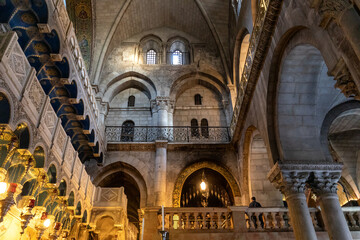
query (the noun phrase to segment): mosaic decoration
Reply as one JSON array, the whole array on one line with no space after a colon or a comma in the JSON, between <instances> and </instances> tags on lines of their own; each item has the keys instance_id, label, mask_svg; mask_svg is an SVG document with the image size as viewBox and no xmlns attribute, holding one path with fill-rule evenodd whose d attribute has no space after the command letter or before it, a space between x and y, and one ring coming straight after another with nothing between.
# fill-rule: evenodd
<instances>
[{"instance_id":1,"label":"mosaic decoration","mask_svg":"<svg viewBox=\"0 0 360 240\"><path fill-rule=\"evenodd\" d=\"M92 11L92 7L91 0L67 0L67 9L70 18L73 24L81 51L88 73L90 69L92 51L92 38L93 34Z\"/></svg>"}]
</instances>

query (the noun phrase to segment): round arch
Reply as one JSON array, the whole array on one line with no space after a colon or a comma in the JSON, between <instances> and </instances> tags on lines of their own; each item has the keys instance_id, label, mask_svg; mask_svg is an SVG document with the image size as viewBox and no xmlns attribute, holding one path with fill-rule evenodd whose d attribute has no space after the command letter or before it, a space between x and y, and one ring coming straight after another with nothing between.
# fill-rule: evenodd
<instances>
[{"instance_id":1,"label":"round arch","mask_svg":"<svg viewBox=\"0 0 360 240\"><path fill-rule=\"evenodd\" d=\"M189 166L182 170L177 179L174 186L173 195L173 207L180 207L181 193L184 184L187 178L194 172L203 168L208 168L213 170L219 173L226 179L229 184L233 194L234 198L235 205L237 205L241 204L240 202L241 196L240 189L235 179L229 171L223 167L211 162L207 161L203 161L201 162L195 163Z\"/></svg>"},{"instance_id":2,"label":"round arch","mask_svg":"<svg viewBox=\"0 0 360 240\"><path fill-rule=\"evenodd\" d=\"M292 50L298 46L307 45L312 46L312 48L317 50L317 55L321 58L324 63L323 67L327 67L330 69L335 66L337 58L332 51L327 50L332 47L322 43L321 38L326 36L320 34L314 35L311 30L303 26L295 26L284 33L274 51L270 66L267 100L267 116L268 136L272 158L274 163L284 158L284 153L282 147L279 133L278 112L278 100L279 86L281 81L280 78L282 73L284 60L291 54ZM324 154L319 152L319 156Z\"/></svg>"}]
</instances>

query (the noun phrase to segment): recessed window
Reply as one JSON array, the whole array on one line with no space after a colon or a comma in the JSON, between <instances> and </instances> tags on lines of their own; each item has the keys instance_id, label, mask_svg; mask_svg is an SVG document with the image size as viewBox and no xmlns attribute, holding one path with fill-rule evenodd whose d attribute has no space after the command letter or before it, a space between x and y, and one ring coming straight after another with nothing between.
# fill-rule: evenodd
<instances>
[{"instance_id":1,"label":"recessed window","mask_svg":"<svg viewBox=\"0 0 360 240\"><path fill-rule=\"evenodd\" d=\"M146 55L146 63L150 65L152 64L156 64L156 57L157 53L152 49L148 51Z\"/></svg>"},{"instance_id":2,"label":"recessed window","mask_svg":"<svg viewBox=\"0 0 360 240\"><path fill-rule=\"evenodd\" d=\"M172 57L172 64L175 65L181 65L183 64L182 57L182 52L178 50L177 50L173 52Z\"/></svg>"},{"instance_id":3,"label":"recessed window","mask_svg":"<svg viewBox=\"0 0 360 240\"><path fill-rule=\"evenodd\" d=\"M125 121L122 126L121 137L121 141L124 142L132 142L134 137L134 125L135 125L133 121L127 120L129 121Z\"/></svg>"},{"instance_id":4,"label":"recessed window","mask_svg":"<svg viewBox=\"0 0 360 240\"><path fill-rule=\"evenodd\" d=\"M195 105L202 105L202 96L200 94L196 94L194 97L195 103Z\"/></svg>"},{"instance_id":5,"label":"recessed window","mask_svg":"<svg viewBox=\"0 0 360 240\"><path fill-rule=\"evenodd\" d=\"M135 96L131 95L130 97L129 95L128 102L128 107L134 107L135 105Z\"/></svg>"},{"instance_id":6,"label":"recessed window","mask_svg":"<svg viewBox=\"0 0 360 240\"><path fill-rule=\"evenodd\" d=\"M198 123L197 119L192 119L191 122L191 137L199 137L199 134Z\"/></svg>"},{"instance_id":7,"label":"recessed window","mask_svg":"<svg viewBox=\"0 0 360 240\"><path fill-rule=\"evenodd\" d=\"M206 138L209 138L209 131L208 124L208 120L204 118L204 119L201 120L201 135Z\"/></svg>"}]
</instances>

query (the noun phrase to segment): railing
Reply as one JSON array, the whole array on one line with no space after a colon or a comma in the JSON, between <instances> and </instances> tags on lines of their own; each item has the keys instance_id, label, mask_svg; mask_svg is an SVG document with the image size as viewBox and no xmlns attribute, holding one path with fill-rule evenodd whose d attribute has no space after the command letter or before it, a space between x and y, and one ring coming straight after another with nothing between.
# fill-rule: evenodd
<instances>
[{"instance_id":1,"label":"railing","mask_svg":"<svg viewBox=\"0 0 360 240\"><path fill-rule=\"evenodd\" d=\"M343 207L342 209L346 220L349 228L352 231L360 231L360 207Z\"/></svg>"},{"instance_id":2,"label":"railing","mask_svg":"<svg viewBox=\"0 0 360 240\"><path fill-rule=\"evenodd\" d=\"M281 231L293 231L290 216L287 208L248 208L245 213L246 222L246 226L249 231L274 231L272 232ZM318 209L314 208L309 208L310 216L311 216L313 225L315 230L320 231L323 229L321 223L319 219L320 213Z\"/></svg>"},{"instance_id":3,"label":"railing","mask_svg":"<svg viewBox=\"0 0 360 240\"><path fill-rule=\"evenodd\" d=\"M132 127L126 126L123 127L119 126L112 126L106 128L106 138L108 143L131 142L153 142L156 140L167 140L170 142L190 142L194 143L215 142L217 143L222 142L229 142L230 138L229 134L228 127L165 127L143 126L136 126Z\"/></svg>"},{"instance_id":4,"label":"railing","mask_svg":"<svg viewBox=\"0 0 360 240\"><path fill-rule=\"evenodd\" d=\"M207 232L255 232L289 232L293 231L291 220L289 213L288 208L276 208L258 208L236 207L231 207L227 208L165 208L164 223L164 228L168 231L195 230ZM342 209L350 231L360 231L360 207L343 207ZM325 231L320 209L316 208L309 208L309 210L313 225L315 230L321 232ZM158 223L158 229L161 229L162 225L162 221L161 210L159 210L157 215Z\"/></svg>"},{"instance_id":5,"label":"railing","mask_svg":"<svg viewBox=\"0 0 360 240\"><path fill-rule=\"evenodd\" d=\"M166 229L175 230L190 230L188 229L197 230L228 230L233 229L232 214L229 208L165 208L165 225ZM158 218L160 220L159 227L161 227L161 213L159 213Z\"/></svg>"}]
</instances>

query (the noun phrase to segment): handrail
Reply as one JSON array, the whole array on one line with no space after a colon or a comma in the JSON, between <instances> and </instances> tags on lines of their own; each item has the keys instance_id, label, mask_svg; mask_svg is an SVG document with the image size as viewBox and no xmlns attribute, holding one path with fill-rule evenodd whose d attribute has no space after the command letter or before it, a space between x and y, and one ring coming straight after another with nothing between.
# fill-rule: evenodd
<instances>
[{"instance_id":1,"label":"handrail","mask_svg":"<svg viewBox=\"0 0 360 240\"><path fill-rule=\"evenodd\" d=\"M228 143L230 140L229 131L228 127L224 127L218 126L214 127L208 126L210 127L201 126L197 127L183 126L107 126L106 129L106 138L108 143L135 142L153 142L157 140L166 140L170 142L178 142L182 143L186 142L199 143Z\"/></svg>"}]
</instances>

